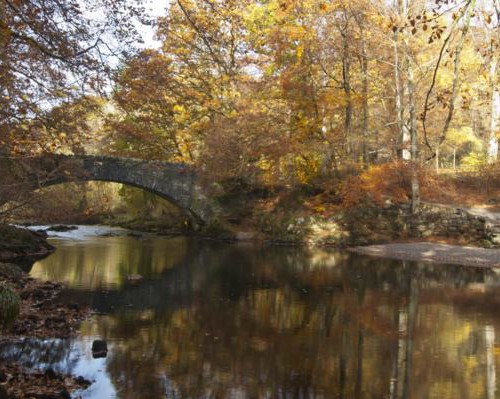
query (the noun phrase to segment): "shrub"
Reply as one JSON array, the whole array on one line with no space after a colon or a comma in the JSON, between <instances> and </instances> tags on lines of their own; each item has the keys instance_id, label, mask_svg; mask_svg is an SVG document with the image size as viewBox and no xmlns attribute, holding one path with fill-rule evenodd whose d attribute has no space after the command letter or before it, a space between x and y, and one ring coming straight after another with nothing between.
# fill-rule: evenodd
<instances>
[{"instance_id":1,"label":"shrub","mask_svg":"<svg viewBox=\"0 0 500 399\"><path fill-rule=\"evenodd\" d=\"M359 174L348 177L341 183L340 194L342 201L342 205L347 208L354 207L365 201L370 200L379 205L383 203L384 198L389 197L396 202L405 202L409 199L410 185L410 166L400 161L396 161L379 165L374 165L363 171Z\"/></svg>"}]
</instances>

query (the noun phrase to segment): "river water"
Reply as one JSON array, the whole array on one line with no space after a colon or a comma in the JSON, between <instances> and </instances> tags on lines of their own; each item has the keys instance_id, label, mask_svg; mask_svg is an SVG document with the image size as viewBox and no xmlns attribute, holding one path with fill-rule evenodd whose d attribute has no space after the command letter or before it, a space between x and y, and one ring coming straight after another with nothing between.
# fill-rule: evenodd
<instances>
[{"instance_id":1,"label":"river water","mask_svg":"<svg viewBox=\"0 0 500 399\"><path fill-rule=\"evenodd\" d=\"M375 259L333 250L246 244L234 244L157 236L128 237L123 230L100 227L81 227L76 231L58 234L50 240L58 249L53 255L32 265L30 273L37 278L64 282L68 286L63 295L68 303L88 304L98 313L83 323L76 338L69 340L25 340L0 350L5 356L41 370L50 367L95 381L90 388L77 394L85 398L387 398L491 399L500 396L496 377L500 370L500 278L494 270ZM106 339L109 351L106 358L92 359L91 346L94 339Z\"/></svg>"}]
</instances>

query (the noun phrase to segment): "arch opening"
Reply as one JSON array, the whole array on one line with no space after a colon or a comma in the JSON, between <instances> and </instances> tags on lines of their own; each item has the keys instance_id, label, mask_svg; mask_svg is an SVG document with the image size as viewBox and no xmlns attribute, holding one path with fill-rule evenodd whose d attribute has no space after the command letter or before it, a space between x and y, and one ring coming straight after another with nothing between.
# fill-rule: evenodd
<instances>
[{"instance_id":1,"label":"arch opening","mask_svg":"<svg viewBox=\"0 0 500 399\"><path fill-rule=\"evenodd\" d=\"M17 223L42 224L103 224L114 225L137 230L151 231L169 234L179 234L191 231L198 227L198 218L166 195L161 195L154 191L136 185L120 183L105 180L59 181L53 181L33 190L30 197L22 207L17 203L7 203L4 208L12 207L9 216L9 221Z\"/></svg>"}]
</instances>

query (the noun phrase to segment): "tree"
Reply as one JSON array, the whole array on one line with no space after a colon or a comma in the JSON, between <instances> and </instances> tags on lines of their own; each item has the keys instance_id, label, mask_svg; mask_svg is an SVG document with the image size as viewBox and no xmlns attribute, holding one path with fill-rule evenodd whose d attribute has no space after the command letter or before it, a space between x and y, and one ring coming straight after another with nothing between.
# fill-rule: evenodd
<instances>
[{"instance_id":1,"label":"tree","mask_svg":"<svg viewBox=\"0 0 500 399\"><path fill-rule=\"evenodd\" d=\"M18 201L18 207L31 199L24 190L23 181L19 181L19 164L11 163L10 156L31 156L44 151L55 152L70 150L81 151L78 134L88 129L86 115L97 110L97 102L89 96L103 94L110 89L109 81L112 77L114 66L128 53L134 52L138 37L134 23L138 21L148 23L141 1L132 3L127 0L95 0L84 2L77 0L0 0L0 178L0 198L2 205L6 201Z\"/></svg>"},{"instance_id":2,"label":"tree","mask_svg":"<svg viewBox=\"0 0 500 399\"><path fill-rule=\"evenodd\" d=\"M147 21L140 1L132 3L127 0L96 0L85 2L74 0L0 0L0 40L1 44L0 59L0 148L8 152L17 144L17 151L29 151L22 138L28 127L28 121L41 120L46 111L63 102L69 102L83 94L103 92L108 87L113 65L127 53L133 51L138 38L134 25L134 20Z\"/></svg>"},{"instance_id":3,"label":"tree","mask_svg":"<svg viewBox=\"0 0 500 399\"><path fill-rule=\"evenodd\" d=\"M498 86L500 83L500 69L498 65L500 61L498 54L500 50L500 2L497 0L493 0L493 7L497 26L493 29L490 41L491 64L489 74L491 96L490 105L491 109L490 120L490 126L488 140L487 158L491 162L496 161L498 157L498 150L499 146L498 142L498 138L500 130L500 92ZM491 23L491 18L487 13L486 19Z\"/></svg>"},{"instance_id":4,"label":"tree","mask_svg":"<svg viewBox=\"0 0 500 399\"><path fill-rule=\"evenodd\" d=\"M129 59L120 72L115 101L119 111L110 125L114 131L118 150L123 154L153 157L196 164L200 169L217 174L219 178L241 177L268 182L307 183L319 178L324 182L343 169L367 167L376 160L381 163L401 157L413 166L412 194L415 211L419 200L418 170L434 156L439 163L439 151L448 139L448 131L471 127L475 136L484 135L483 127L476 128L478 118L473 109L484 109L471 92L482 85L473 60L474 45L469 38L481 29L475 22L476 1L455 2L419 0L396 0L391 4L362 0L350 1L293 0L243 1L178 0L172 3L166 16L158 21L157 36L163 44L159 50L147 50Z\"/></svg>"}]
</instances>

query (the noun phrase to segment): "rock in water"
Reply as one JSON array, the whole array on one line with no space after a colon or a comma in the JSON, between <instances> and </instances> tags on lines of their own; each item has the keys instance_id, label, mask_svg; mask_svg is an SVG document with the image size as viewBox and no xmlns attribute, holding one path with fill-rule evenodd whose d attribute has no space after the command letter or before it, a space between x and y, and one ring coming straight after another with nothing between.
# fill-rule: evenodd
<instances>
[{"instance_id":1,"label":"rock in water","mask_svg":"<svg viewBox=\"0 0 500 399\"><path fill-rule=\"evenodd\" d=\"M102 340L94 340L92 344L92 354L93 358L103 358L107 356L107 345L106 341Z\"/></svg>"},{"instance_id":2,"label":"rock in water","mask_svg":"<svg viewBox=\"0 0 500 399\"><path fill-rule=\"evenodd\" d=\"M2 282L0 285L0 330L5 330L12 326L17 317L19 313L20 301L19 295L10 287L6 284Z\"/></svg>"},{"instance_id":3,"label":"rock in water","mask_svg":"<svg viewBox=\"0 0 500 399\"><path fill-rule=\"evenodd\" d=\"M236 233L236 240L243 241L255 240L256 238L256 233L252 232L240 232Z\"/></svg>"},{"instance_id":4,"label":"rock in water","mask_svg":"<svg viewBox=\"0 0 500 399\"><path fill-rule=\"evenodd\" d=\"M143 279L143 276L139 274L132 274L127 276L127 280L132 281L139 281Z\"/></svg>"},{"instance_id":5,"label":"rock in water","mask_svg":"<svg viewBox=\"0 0 500 399\"><path fill-rule=\"evenodd\" d=\"M78 226L70 225L55 225L46 229L46 231L61 232L66 232L76 230L78 229Z\"/></svg>"}]
</instances>

